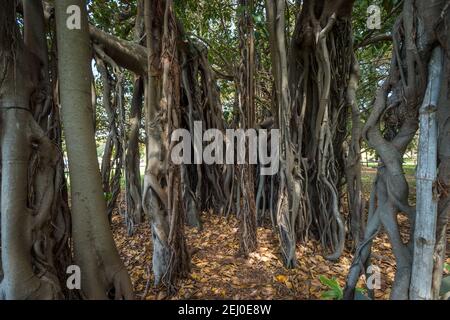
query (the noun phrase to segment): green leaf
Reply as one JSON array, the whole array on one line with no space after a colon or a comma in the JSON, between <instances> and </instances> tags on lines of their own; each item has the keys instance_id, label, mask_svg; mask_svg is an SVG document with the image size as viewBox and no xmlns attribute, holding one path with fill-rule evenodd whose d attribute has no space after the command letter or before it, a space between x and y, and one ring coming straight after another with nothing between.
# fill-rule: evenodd
<instances>
[{"instance_id":1,"label":"green leaf","mask_svg":"<svg viewBox=\"0 0 450 320\"><path fill-rule=\"evenodd\" d=\"M367 293L365 292L367 291L363 288L356 288L356 292L363 294Z\"/></svg>"},{"instance_id":2,"label":"green leaf","mask_svg":"<svg viewBox=\"0 0 450 320\"><path fill-rule=\"evenodd\" d=\"M263 20L263 16L260 14L254 13L256 14L252 14L253 18L253 19L255 22L256 23L261 23Z\"/></svg>"},{"instance_id":3,"label":"green leaf","mask_svg":"<svg viewBox=\"0 0 450 320\"><path fill-rule=\"evenodd\" d=\"M339 298L337 294L336 296L336 292L332 290L328 290L330 291L327 291L323 293L322 293L321 297L322 299L331 300L339 300Z\"/></svg>"},{"instance_id":4,"label":"green leaf","mask_svg":"<svg viewBox=\"0 0 450 320\"><path fill-rule=\"evenodd\" d=\"M110 201L112 198L112 193L104 193L104 196L106 201Z\"/></svg>"},{"instance_id":5,"label":"green leaf","mask_svg":"<svg viewBox=\"0 0 450 320\"><path fill-rule=\"evenodd\" d=\"M237 15L241 15L244 14L247 9L247 6L243 5L240 5L238 6L236 11Z\"/></svg>"},{"instance_id":6,"label":"green leaf","mask_svg":"<svg viewBox=\"0 0 450 320\"><path fill-rule=\"evenodd\" d=\"M336 300L340 300L343 299L343 290L340 286L338 282L334 277L330 279L323 275L322 274L319 278L320 282L324 285L331 289L331 290L324 293L324 295L328 298L332 296L332 298Z\"/></svg>"},{"instance_id":7,"label":"green leaf","mask_svg":"<svg viewBox=\"0 0 450 320\"><path fill-rule=\"evenodd\" d=\"M448 272L450 272L450 264L446 263L444 263L444 269Z\"/></svg>"}]
</instances>

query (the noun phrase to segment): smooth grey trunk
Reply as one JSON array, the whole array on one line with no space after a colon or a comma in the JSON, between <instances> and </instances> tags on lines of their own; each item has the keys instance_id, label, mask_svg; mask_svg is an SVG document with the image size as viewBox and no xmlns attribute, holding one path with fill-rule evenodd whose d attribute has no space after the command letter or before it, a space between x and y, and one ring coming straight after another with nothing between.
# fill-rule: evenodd
<instances>
[{"instance_id":1,"label":"smooth grey trunk","mask_svg":"<svg viewBox=\"0 0 450 320\"><path fill-rule=\"evenodd\" d=\"M447 167L445 153L437 143L436 109L440 86L437 74L442 72L442 62L433 62L429 68L428 64L432 55L436 61L436 52L432 54L433 48L439 47L443 49L449 47L441 41L449 36L445 22L448 6L444 0L432 0L428 3L416 0L404 0L403 11L395 24L393 33L394 47L388 79L383 84L377 94L372 111L364 126L363 135L370 147L376 149L383 165L378 168L375 187L371 195L368 223L364 238L355 255L348 277L344 295L345 299L353 299L356 285L359 276L364 273L363 267L370 263L370 248L373 240L381 226L388 234L396 261L396 273L390 296L392 300L403 299L429 299L432 286L435 296L437 289L436 281L441 267L436 265L440 260L436 257L442 255L442 245L435 246L436 230L438 230L440 244L442 240L442 229L446 224L446 219L442 219L442 212L446 210L447 192L448 188L445 184ZM409 205L409 186L403 171L403 157L419 126L419 113L421 122L420 162L418 176L418 191L417 207ZM410 225L410 237L406 244L402 238L397 216L401 211L407 215ZM436 181L436 148L440 149L440 158L439 181ZM436 225L436 204L439 198L439 229ZM439 140L445 141L445 132L439 132ZM448 51L443 55L448 61ZM395 123L388 118L396 117ZM416 218L416 209L421 212ZM442 121L438 126L446 127ZM446 121L445 115L442 120Z\"/></svg>"},{"instance_id":2,"label":"smooth grey trunk","mask_svg":"<svg viewBox=\"0 0 450 320\"><path fill-rule=\"evenodd\" d=\"M432 290L433 256L435 244L438 198L435 187L437 172L437 147L438 135L436 113L441 85L443 64L442 51L441 47L436 47L433 51L429 66L428 85L420 111L420 127L418 151L418 162L416 176L417 185L416 198L416 220L414 234L414 250L410 290L410 299L417 300L428 300L433 298Z\"/></svg>"},{"instance_id":3,"label":"smooth grey trunk","mask_svg":"<svg viewBox=\"0 0 450 320\"><path fill-rule=\"evenodd\" d=\"M69 164L71 189L73 233L75 262L81 269L82 274L81 285L81 290L84 296L89 299L106 299L113 292L116 299L133 299L131 281L118 254L109 226L106 213L106 204L103 194L100 173L98 165L94 133L92 122L91 92L90 88L91 78L91 51L86 6L86 2L82 0L61 0L55 2L55 11L56 15L59 71L60 97ZM66 22L69 17L67 10L70 5L74 5L81 9L81 29L68 29Z\"/></svg>"},{"instance_id":4,"label":"smooth grey trunk","mask_svg":"<svg viewBox=\"0 0 450 320\"><path fill-rule=\"evenodd\" d=\"M2 298L11 299L27 299L31 293L38 290L40 283L33 271L30 252L32 245L30 230L31 224L31 210L26 206L28 194L28 164L30 153L27 124L30 114L25 110L6 109L2 105L2 137L1 141L2 149L2 176L1 195L3 200L1 209L2 219L2 263L4 275L0 288ZM13 105L18 104L14 100Z\"/></svg>"}]
</instances>

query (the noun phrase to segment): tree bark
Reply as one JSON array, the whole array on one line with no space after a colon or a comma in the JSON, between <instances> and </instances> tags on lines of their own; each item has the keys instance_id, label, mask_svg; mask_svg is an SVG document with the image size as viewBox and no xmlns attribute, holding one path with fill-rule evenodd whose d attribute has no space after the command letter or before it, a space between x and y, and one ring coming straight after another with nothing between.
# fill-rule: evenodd
<instances>
[{"instance_id":1,"label":"tree bark","mask_svg":"<svg viewBox=\"0 0 450 320\"><path fill-rule=\"evenodd\" d=\"M75 262L80 266L82 272L81 289L84 296L89 299L106 299L110 294L116 299L133 299L133 293L130 279L116 249L109 226L106 213L106 203L103 195L92 122L90 87L90 73L91 50L88 28L86 2L82 0L62 0L55 3L59 66L60 95L64 128L67 145L70 172L74 249ZM81 11L81 29L69 30L65 22L68 18L67 9L71 4L79 7Z\"/></svg>"},{"instance_id":2,"label":"tree bark","mask_svg":"<svg viewBox=\"0 0 450 320\"><path fill-rule=\"evenodd\" d=\"M296 24L289 48L286 44L285 34L284 1L266 0L266 7L271 53L273 64L272 70L275 80L276 102L279 110L274 114L278 119L278 125L281 134L280 149L280 181L278 189L277 223L279 230L282 250L286 265L291 267L295 265L295 248L297 236L306 239L311 233L321 240L323 247L332 253L326 256L329 260L337 260L343 252L345 241L345 227L344 220L340 213L341 190L345 171L343 145L346 130L347 110L341 106L348 103L345 99L349 85L349 79L352 72L353 59L350 17L354 1L344 1L312 0L303 2Z\"/></svg>"},{"instance_id":3,"label":"tree bark","mask_svg":"<svg viewBox=\"0 0 450 320\"><path fill-rule=\"evenodd\" d=\"M178 38L176 23L171 0L145 1L144 12L148 55L146 119L147 145L147 166L144 181L143 194L142 198L144 211L150 216L153 244L153 270L155 277L155 285L163 284L171 292L178 278L185 276L189 269L189 258L184 237L184 214L180 199L182 193L181 188L181 169L172 164L170 155L173 144L170 138L173 130L179 128L180 122L179 98L180 92L180 71L177 62L179 52L177 48Z\"/></svg>"},{"instance_id":4,"label":"tree bark","mask_svg":"<svg viewBox=\"0 0 450 320\"><path fill-rule=\"evenodd\" d=\"M354 247L357 247L362 239L364 231L364 211L365 205L362 187L361 172L361 138L362 125L360 117L360 111L358 107L356 96L360 74L359 73L359 66L355 56L353 57L353 61L351 74L347 91L347 102L351 109L352 121L351 141L348 150L348 154L346 160L346 172L348 196L348 205L350 217L350 228L352 239L354 243Z\"/></svg>"},{"instance_id":5,"label":"tree bark","mask_svg":"<svg viewBox=\"0 0 450 320\"><path fill-rule=\"evenodd\" d=\"M416 212L414 236L414 247L410 291L410 298L414 300L429 300L433 298L432 289L432 280L434 263L433 258L436 240L436 227L438 200L438 195L436 194L437 160L437 150L438 134L436 114L442 79L443 60L442 55L442 48L436 47L433 51L429 64L428 84L420 111L420 118L418 154L418 162L416 176Z\"/></svg>"},{"instance_id":6,"label":"tree bark","mask_svg":"<svg viewBox=\"0 0 450 320\"><path fill-rule=\"evenodd\" d=\"M131 104L130 119L131 125L128 140L126 155L126 168L125 166L127 189L127 202L126 223L129 236L133 234L135 226L139 224L143 221L143 215L141 191L140 155L139 144L139 133L141 122L141 118L143 102L142 98L144 90L144 83L141 77L135 77L133 97Z\"/></svg>"},{"instance_id":7,"label":"tree bark","mask_svg":"<svg viewBox=\"0 0 450 320\"><path fill-rule=\"evenodd\" d=\"M141 126L143 103L143 98L145 90L143 77L136 75L134 80L133 95L131 103L130 118L130 126L126 150L125 168L127 199L126 203L127 207L125 219L129 236L134 233L135 226L143 222L142 195L140 163L139 135ZM138 0L136 18L134 30L134 40L137 44L141 44L145 26L144 19L144 0Z\"/></svg>"},{"instance_id":8,"label":"tree bark","mask_svg":"<svg viewBox=\"0 0 450 320\"><path fill-rule=\"evenodd\" d=\"M2 164L1 175L1 239L2 246L0 299L56 299L64 297L66 291L60 284L61 276L70 260L68 241L70 230L67 207L64 201L64 192L61 157L56 148L60 144L57 121L58 116L50 96L49 68L43 8L40 2L24 1L24 39L22 39L16 25L16 1L8 0L0 4L0 57L2 73L0 81L0 123L0 143ZM41 126L45 128L50 123L53 129L44 133Z\"/></svg>"},{"instance_id":9,"label":"tree bark","mask_svg":"<svg viewBox=\"0 0 450 320\"><path fill-rule=\"evenodd\" d=\"M424 213L424 206L428 207L426 214L420 217L421 222L416 221L416 208L408 203L409 187L403 172L403 157L418 128L418 115L420 110L422 120L426 116L431 116L430 126L422 128L423 137L436 135L433 117L434 107L426 109L430 104L430 96L426 99L427 79L435 83L428 88L432 99L431 105L436 105L436 93L441 85L436 84L435 72L439 73L443 65L427 68L434 48L440 46L445 51L444 56L448 62L448 47L442 44L442 40L448 41L448 30L443 29L439 30L439 25L448 17L446 1L436 0L429 3L412 0L404 0L403 5L403 12L395 24L393 34L394 45L389 76L377 94L372 111L363 130L363 136L377 152L382 162L379 168L371 195L368 220L364 238L357 250L347 280L343 298L353 299L356 285L360 275L365 273L364 268L370 264L370 253L373 240L381 227L385 228L391 242L396 262L396 272L391 294L391 299L428 298L431 290L430 275L433 262L429 260L432 247L439 253L443 246L434 246L436 215L432 213L435 205L436 186L418 176L418 210ZM410 223L410 240L406 244L401 236L397 216L401 211L407 215ZM420 162L425 161L429 167L424 179L433 178L434 174L433 162L435 150L426 155L422 144ZM445 163L441 163L443 174L440 178L445 180ZM447 222L440 216L439 225L444 226ZM411 269L415 270L413 286L411 280ZM430 251L420 258L422 249L426 250ZM434 148L432 139L428 147ZM446 203L444 195L440 204ZM423 278L418 280L419 272ZM443 235L440 227L438 234ZM429 234L423 227L434 234ZM417 243L418 238L425 238ZM446 78L443 83L449 83ZM424 107L420 109L422 101ZM432 286L436 292L436 285ZM413 251L416 256L413 260ZM445 127L444 123L438 125ZM424 191L428 196L423 196ZM422 163L420 170L424 168ZM445 186L440 190L446 190Z\"/></svg>"},{"instance_id":10,"label":"tree bark","mask_svg":"<svg viewBox=\"0 0 450 320\"><path fill-rule=\"evenodd\" d=\"M237 76L237 83L236 87L239 92L239 119L240 127L245 130L250 129L254 129L255 123L255 104L254 100L255 96L254 74L255 70L255 53L253 15L254 5L252 0L240 0L240 6L242 10L238 25L239 29L241 60ZM240 200L241 209L238 217L240 221L239 233L240 241L240 252L245 256L257 249L256 199L255 196L255 182L254 167L249 164L238 165L237 177L241 192L238 196ZM250 155L255 150L250 150L246 141L243 142L246 143L246 154Z\"/></svg>"},{"instance_id":11,"label":"tree bark","mask_svg":"<svg viewBox=\"0 0 450 320\"><path fill-rule=\"evenodd\" d=\"M442 283L444 265L446 257L446 252L448 244L448 219L450 215L450 119L450 95L448 81L450 78L450 60L444 55L443 72L443 78L438 107L437 110L438 134L438 178L436 188L439 198L436 225L436 243L433 257L434 261L432 288L433 298L438 299L441 292L440 288ZM450 4L447 2L447 8L441 16L437 29L442 35L448 35L440 38L440 42L441 48L450 48L449 24L444 22L450 20Z\"/></svg>"}]
</instances>

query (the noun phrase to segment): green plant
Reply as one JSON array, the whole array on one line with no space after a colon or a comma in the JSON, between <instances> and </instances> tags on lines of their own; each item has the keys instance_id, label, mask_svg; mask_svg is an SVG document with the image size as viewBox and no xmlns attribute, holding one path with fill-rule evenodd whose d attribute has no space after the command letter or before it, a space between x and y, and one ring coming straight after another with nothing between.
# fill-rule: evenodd
<instances>
[{"instance_id":1,"label":"green plant","mask_svg":"<svg viewBox=\"0 0 450 320\"><path fill-rule=\"evenodd\" d=\"M109 193L104 193L105 200L108 202L111 201L113 195L111 194L113 193L107 192Z\"/></svg>"},{"instance_id":2,"label":"green plant","mask_svg":"<svg viewBox=\"0 0 450 320\"><path fill-rule=\"evenodd\" d=\"M324 285L331 289L321 294L322 299L331 300L342 300L343 298L343 290L338 282L335 277L331 278L331 279L323 275L320 275L319 278L320 282ZM369 299L364 295L366 294L366 290L361 288L356 288L356 292L355 296L356 300L362 300ZM363 298L365 299L360 299Z\"/></svg>"},{"instance_id":3,"label":"green plant","mask_svg":"<svg viewBox=\"0 0 450 320\"><path fill-rule=\"evenodd\" d=\"M446 263L444 263L444 269L448 272L450 272L450 264Z\"/></svg>"},{"instance_id":4,"label":"green plant","mask_svg":"<svg viewBox=\"0 0 450 320\"><path fill-rule=\"evenodd\" d=\"M343 290L340 286L338 282L335 278L331 278L331 279L323 275L322 274L319 278L320 282L324 285L331 289L325 292L320 296L324 299L331 300L342 300L343 298Z\"/></svg>"}]
</instances>

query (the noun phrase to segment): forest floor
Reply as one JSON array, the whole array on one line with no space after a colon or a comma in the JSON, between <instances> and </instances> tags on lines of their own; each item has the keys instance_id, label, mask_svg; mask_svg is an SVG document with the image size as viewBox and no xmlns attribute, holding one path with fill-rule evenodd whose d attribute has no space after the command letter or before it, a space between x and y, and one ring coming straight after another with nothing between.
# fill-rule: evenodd
<instances>
[{"instance_id":1,"label":"forest floor","mask_svg":"<svg viewBox=\"0 0 450 320\"><path fill-rule=\"evenodd\" d=\"M279 253L279 244L277 236L269 226L258 228L258 249L247 258L240 257L237 253L239 248L238 231L238 222L234 217L228 218L205 212L201 217L203 224L202 230L186 227L185 233L192 260L191 272L187 279L180 281L176 295L168 297L164 292L153 287L153 276L151 269L152 244L149 223L141 224L132 237L128 237L121 216L115 214L112 226L116 243L126 266L130 272L137 298L150 300L157 299L321 299L323 294L330 289L320 282L320 275L335 279L344 288L345 279L352 261L352 255L348 249L337 262L326 261L320 243L314 240L297 244L298 267L291 270L284 268ZM372 263L381 270L381 288L375 291L375 298L380 299L388 299L395 271L395 262L387 235L382 231L374 241ZM406 237L408 226L405 218L399 217L402 228L402 234ZM362 280L357 287L364 287Z\"/></svg>"}]
</instances>

